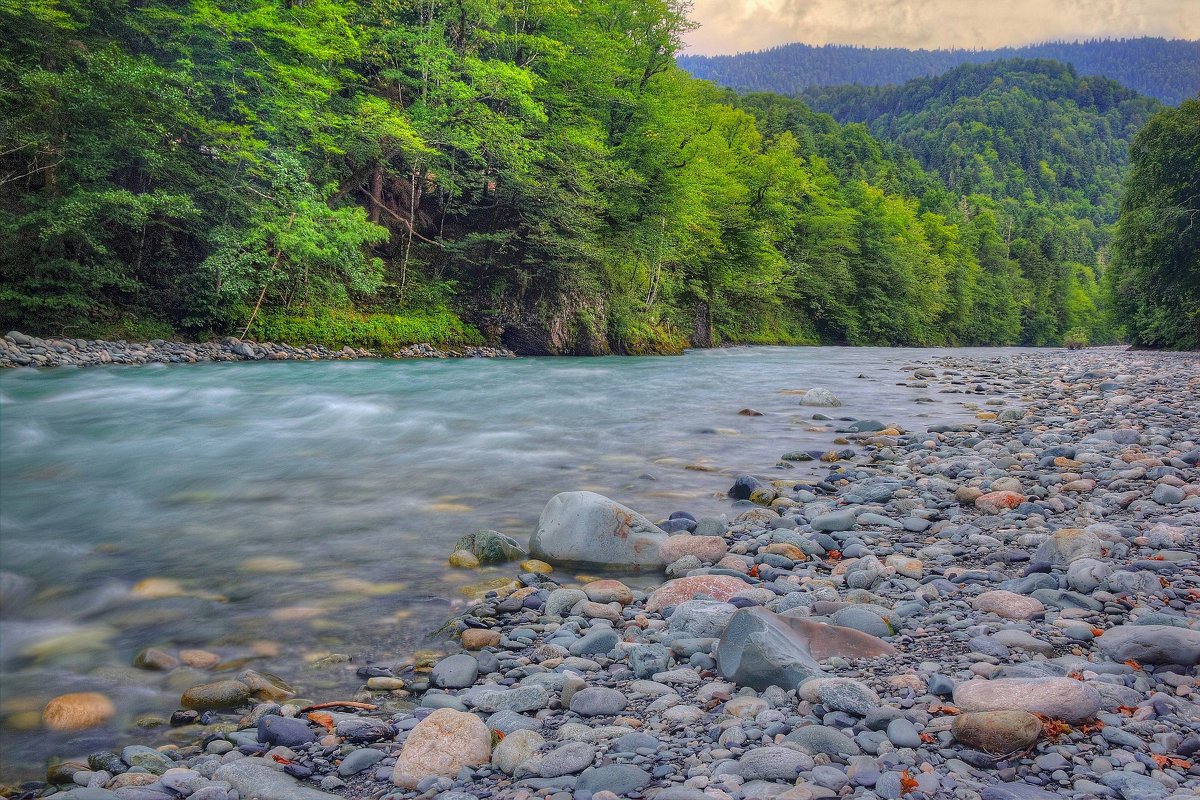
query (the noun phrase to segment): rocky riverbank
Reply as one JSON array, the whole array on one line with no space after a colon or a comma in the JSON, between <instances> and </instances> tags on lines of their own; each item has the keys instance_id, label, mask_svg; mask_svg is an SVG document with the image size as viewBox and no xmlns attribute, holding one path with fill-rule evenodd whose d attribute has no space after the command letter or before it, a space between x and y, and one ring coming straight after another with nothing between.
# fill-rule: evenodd
<instances>
[{"instance_id":1,"label":"rocky riverbank","mask_svg":"<svg viewBox=\"0 0 1200 800\"><path fill-rule=\"evenodd\" d=\"M395 654L395 659L356 665L364 684L356 697L297 700L283 682L249 671L189 689L172 721L195 745L98 753L52 767L51 776L72 800L195 800L377 798L612 800L617 797L681 800L859 798L949 798L999 800L1112 797L1127 800L1195 797L1200 785L1200 705L1196 704L1200 640L1200 357L1094 350L1082 353L1032 352L1002 359L958 358L913 365L909 382L967 395L1017 391L1021 403L980 409L977 423L904 431L883 420L840 418L836 406L814 412L837 427L825 452L789 453L787 462L735 481L727 516L696 518L683 509L657 524L599 495L572 491L549 501L526 556L516 543L489 533L463 538L451 559L458 565L513 559L513 575L448 625L450 655ZM81 725L110 713L103 696L63 698L45 714L45 724ZM200 653L143 653L168 671ZM813 458L821 468L796 479L783 464ZM637 578L598 578L603 569L636 569ZM28 795L54 793L54 786L26 785Z\"/></svg>"},{"instance_id":2,"label":"rocky riverbank","mask_svg":"<svg viewBox=\"0 0 1200 800\"><path fill-rule=\"evenodd\" d=\"M244 341L235 337L226 337L214 342L194 343L155 340L144 343L67 338L44 339L12 330L0 340L0 368L73 366L78 367L118 364L130 365L155 363L170 364L275 360L280 361L352 360L366 358L392 358L515 357L508 349L470 346L454 349L439 349L427 344L415 344L386 355L361 348L344 347L339 350L313 345L300 347L284 344Z\"/></svg>"}]
</instances>

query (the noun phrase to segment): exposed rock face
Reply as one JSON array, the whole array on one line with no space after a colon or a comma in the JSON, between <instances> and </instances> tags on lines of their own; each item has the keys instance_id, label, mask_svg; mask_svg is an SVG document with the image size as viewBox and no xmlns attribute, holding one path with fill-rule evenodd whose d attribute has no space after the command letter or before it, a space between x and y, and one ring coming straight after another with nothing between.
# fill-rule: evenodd
<instances>
[{"instance_id":1,"label":"exposed rock face","mask_svg":"<svg viewBox=\"0 0 1200 800\"><path fill-rule=\"evenodd\" d=\"M476 715L447 708L435 711L415 726L409 734L393 771L393 782L398 787L415 789L424 778L432 776L453 777L462 767L475 767L489 763L491 755L491 735L484 723Z\"/></svg>"},{"instance_id":2,"label":"exposed rock face","mask_svg":"<svg viewBox=\"0 0 1200 800\"><path fill-rule=\"evenodd\" d=\"M554 564L587 567L615 567L659 569L663 566L658 550L668 536L643 516L620 504L593 492L562 492L550 500L543 511L536 531L530 541L530 551L535 557Z\"/></svg>"}]
</instances>

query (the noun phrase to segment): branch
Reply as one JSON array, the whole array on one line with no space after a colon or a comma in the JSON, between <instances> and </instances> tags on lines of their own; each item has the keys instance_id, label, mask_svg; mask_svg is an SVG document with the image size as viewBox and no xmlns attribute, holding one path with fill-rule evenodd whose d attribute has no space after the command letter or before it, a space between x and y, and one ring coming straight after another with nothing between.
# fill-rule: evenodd
<instances>
[{"instance_id":1,"label":"branch","mask_svg":"<svg viewBox=\"0 0 1200 800\"><path fill-rule=\"evenodd\" d=\"M412 221L406 219L394 211L381 201L382 200L364 188L358 187L361 192L376 203L386 213L405 225L411 234L422 241L436 246L443 247L442 243L425 237L416 231Z\"/></svg>"}]
</instances>

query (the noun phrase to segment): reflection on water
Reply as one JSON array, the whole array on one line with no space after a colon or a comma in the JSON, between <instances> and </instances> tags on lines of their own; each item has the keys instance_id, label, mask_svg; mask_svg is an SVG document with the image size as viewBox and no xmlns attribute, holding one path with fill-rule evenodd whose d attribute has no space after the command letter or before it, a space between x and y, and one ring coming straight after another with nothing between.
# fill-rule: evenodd
<instances>
[{"instance_id":1,"label":"reflection on water","mask_svg":"<svg viewBox=\"0 0 1200 800\"><path fill-rule=\"evenodd\" d=\"M5 371L0 377L0 559L3 569L34 580L36 593L23 608L8 607L0 620L0 720L5 778L37 776L48 753L79 754L113 742L113 729L66 737L38 731L37 715L48 698L69 691L99 690L117 700L119 730L144 715L168 716L183 689L207 676L188 669L165 675L131 668L132 657L145 646L202 648L282 674L306 696L352 692L360 683L350 666L316 661L329 653L399 659L467 600L457 589L470 582L512 574L512 567L462 573L444 566L455 539L474 528L496 528L525 541L545 501L556 492L584 488L607 494L657 519L676 509L722 514L729 504L721 495L738 472L769 469L783 451L828 448L831 433L810 431L812 412L784 391L824 385L843 399L845 416L874 417L910 426L968 418L963 396L904 386L901 367L948 351L734 348L670 358L420 362L248 363L189 366ZM764 413L759 418L738 415L745 406Z\"/></svg>"}]
</instances>

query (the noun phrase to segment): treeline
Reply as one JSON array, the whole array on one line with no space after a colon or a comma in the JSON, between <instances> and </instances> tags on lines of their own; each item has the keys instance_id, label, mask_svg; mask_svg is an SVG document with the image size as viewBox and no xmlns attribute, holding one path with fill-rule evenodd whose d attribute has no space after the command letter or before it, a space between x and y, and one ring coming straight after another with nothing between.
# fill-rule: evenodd
<instances>
[{"instance_id":1,"label":"treeline","mask_svg":"<svg viewBox=\"0 0 1200 800\"><path fill-rule=\"evenodd\" d=\"M1132 145L1132 164L1122 201L1115 249L1118 268L1111 272L1112 294L1130 341L1137 346L1200 350L1200 99L1191 99L1174 109L1162 110L1137 134Z\"/></svg>"},{"instance_id":2,"label":"treeline","mask_svg":"<svg viewBox=\"0 0 1200 800\"><path fill-rule=\"evenodd\" d=\"M1129 141L1161 106L1105 78L1080 78L1071 66L1049 61L1000 61L989 64L961 66L939 77L917 79L894 87L845 86L810 90L804 97L817 109L827 111L843 122L867 121L872 134L899 145L940 178L949 191L963 195L984 195L996 203L1002 223L1006 257L1018 264L1022 289L1012 290L1026 299L1021 343L1041 345L1059 342L1067 332L1086 333L1090 341L1111 340L1117 333L1103 307L1105 294L1100 291L1129 155ZM1065 309L1087 307L1091 324L1075 327Z\"/></svg>"},{"instance_id":3,"label":"treeline","mask_svg":"<svg viewBox=\"0 0 1200 800\"><path fill-rule=\"evenodd\" d=\"M1089 209L1088 187L1013 196L1010 178L948 185L896 144L880 142L861 125L840 125L796 100L761 95L742 98L685 74L674 61L688 24L684 4L670 0L583 0L569 4L496 0L243 0L239 2L75 0L36 4L0 0L0 134L0 325L56 335L194 336L236 334L332 345L369 335L375 348L402 344L404 339L498 341L526 353L666 352L721 342L842 342L856 344L1056 344L1070 331L1101 341L1113 336L1097 285L1108 235ZM1123 158L1123 128L1107 132L1116 164ZM1047 163L1067 176L1071 165Z\"/></svg>"},{"instance_id":4,"label":"treeline","mask_svg":"<svg viewBox=\"0 0 1200 800\"><path fill-rule=\"evenodd\" d=\"M867 48L858 46L789 44L761 51L730 55L681 57L679 64L693 75L737 90L798 94L813 87L853 84L869 86L897 84L916 78L939 75L966 63L983 63L1005 59L1048 59L1071 65L1082 75L1104 76L1165 103L1175 105L1200 91L1200 42L1146 37L1140 38L1075 42L1054 42L989 50L912 50L901 48Z\"/></svg>"}]
</instances>

